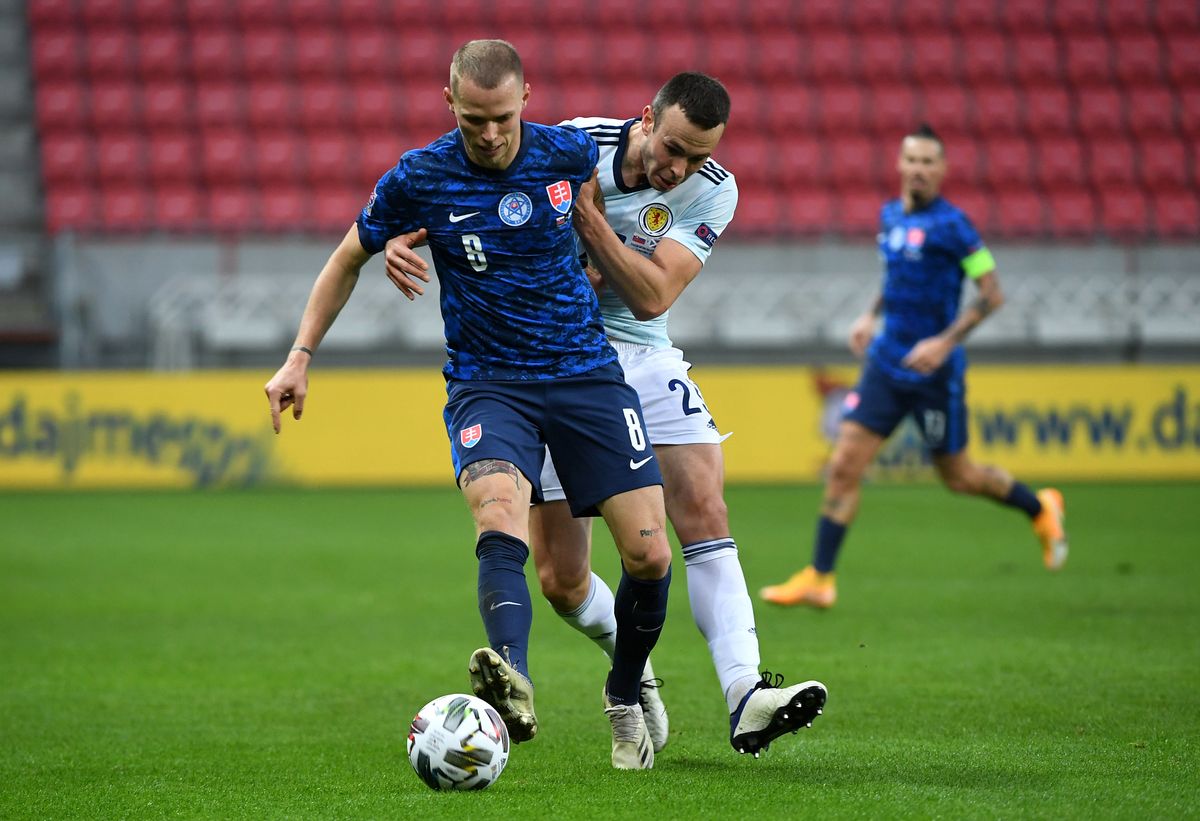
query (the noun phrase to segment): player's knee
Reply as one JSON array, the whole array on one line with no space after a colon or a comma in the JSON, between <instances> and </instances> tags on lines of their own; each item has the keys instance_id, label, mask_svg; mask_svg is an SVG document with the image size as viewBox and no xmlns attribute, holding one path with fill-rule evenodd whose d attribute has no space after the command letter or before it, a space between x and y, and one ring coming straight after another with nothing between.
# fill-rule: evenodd
<instances>
[{"instance_id":1,"label":"player's knee","mask_svg":"<svg viewBox=\"0 0 1200 821\"><path fill-rule=\"evenodd\" d=\"M838 492L843 493L857 487L861 480L861 470L856 461L845 456L835 454L828 464L827 473L827 485Z\"/></svg>"},{"instance_id":2,"label":"player's knee","mask_svg":"<svg viewBox=\"0 0 1200 821\"><path fill-rule=\"evenodd\" d=\"M562 612L568 612L576 609L582 604L588 593L590 580L590 570L580 573L548 565L538 567L538 576L542 594L555 610Z\"/></svg>"},{"instance_id":3,"label":"player's knee","mask_svg":"<svg viewBox=\"0 0 1200 821\"><path fill-rule=\"evenodd\" d=\"M671 553L669 544L664 537L647 543L631 550L622 551L622 561L625 571L636 578L649 579L661 579L667 573L671 560Z\"/></svg>"},{"instance_id":4,"label":"player's knee","mask_svg":"<svg viewBox=\"0 0 1200 821\"><path fill-rule=\"evenodd\" d=\"M728 509L721 493L698 493L669 497L667 507L669 516L681 540L685 543L726 535L729 529L728 520Z\"/></svg>"}]
</instances>

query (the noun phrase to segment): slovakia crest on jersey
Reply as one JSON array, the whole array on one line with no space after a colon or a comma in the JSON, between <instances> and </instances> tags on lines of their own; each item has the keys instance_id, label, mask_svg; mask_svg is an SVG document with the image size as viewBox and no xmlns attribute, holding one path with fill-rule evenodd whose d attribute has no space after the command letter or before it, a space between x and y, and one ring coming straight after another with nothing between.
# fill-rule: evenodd
<instances>
[{"instance_id":1,"label":"slovakia crest on jersey","mask_svg":"<svg viewBox=\"0 0 1200 821\"><path fill-rule=\"evenodd\" d=\"M568 213L573 202L573 195L569 182L561 180L546 187L546 191L551 204L557 212L564 214Z\"/></svg>"},{"instance_id":2,"label":"slovakia crest on jersey","mask_svg":"<svg viewBox=\"0 0 1200 821\"><path fill-rule=\"evenodd\" d=\"M924 243L926 234L924 230L919 227L912 227L908 229L906 237L906 245L911 248L918 249L922 247Z\"/></svg>"},{"instance_id":3,"label":"slovakia crest on jersey","mask_svg":"<svg viewBox=\"0 0 1200 821\"><path fill-rule=\"evenodd\" d=\"M470 427L460 430L460 442L464 447L469 448L473 447L482 439L482 429L481 424L477 424Z\"/></svg>"}]
</instances>

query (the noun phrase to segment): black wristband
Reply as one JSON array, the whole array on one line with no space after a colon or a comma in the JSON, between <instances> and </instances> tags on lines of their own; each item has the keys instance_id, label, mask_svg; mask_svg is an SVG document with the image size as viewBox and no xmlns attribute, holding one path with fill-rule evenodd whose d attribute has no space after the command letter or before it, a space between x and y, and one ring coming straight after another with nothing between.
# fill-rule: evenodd
<instances>
[{"instance_id":1,"label":"black wristband","mask_svg":"<svg viewBox=\"0 0 1200 821\"><path fill-rule=\"evenodd\" d=\"M313 352L309 347L298 345L291 348L291 351L299 351L303 352L307 354L311 357L313 357Z\"/></svg>"}]
</instances>

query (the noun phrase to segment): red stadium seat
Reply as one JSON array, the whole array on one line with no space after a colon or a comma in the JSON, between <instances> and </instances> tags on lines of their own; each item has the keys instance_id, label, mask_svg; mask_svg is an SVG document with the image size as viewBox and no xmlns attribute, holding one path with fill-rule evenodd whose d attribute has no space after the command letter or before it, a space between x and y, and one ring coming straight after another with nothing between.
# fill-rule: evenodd
<instances>
[{"instance_id":1,"label":"red stadium seat","mask_svg":"<svg viewBox=\"0 0 1200 821\"><path fill-rule=\"evenodd\" d=\"M986 155L984 169L985 180L995 189L1017 186L1029 187L1033 181L1032 166L1032 152L1030 144L1025 138L1018 136L995 137L986 141Z\"/></svg>"},{"instance_id":2,"label":"red stadium seat","mask_svg":"<svg viewBox=\"0 0 1200 821\"><path fill-rule=\"evenodd\" d=\"M42 133L83 128L87 120L87 97L84 87L76 81L53 80L39 83L35 95L36 119L39 131Z\"/></svg>"},{"instance_id":3,"label":"red stadium seat","mask_svg":"<svg viewBox=\"0 0 1200 821\"><path fill-rule=\"evenodd\" d=\"M861 131L865 125L864 104L861 91L857 85L836 83L824 83L817 89L815 112L821 130L835 134L848 134Z\"/></svg>"},{"instance_id":4,"label":"red stadium seat","mask_svg":"<svg viewBox=\"0 0 1200 821\"><path fill-rule=\"evenodd\" d=\"M784 225L787 198L779 192L766 187L740 189L739 201L735 218L723 234L729 237L755 237L776 235Z\"/></svg>"},{"instance_id":5,"label":"red stadium seat","mask_svg":"<svg viewBox=\"0 0 1200 821\"><path fill-rule=\"evenodd\" d=\"M785 196L782 203L784 220L782 228L790 233L805 235L818 235L826 233L832 229L834 222L834 204L832 195L824 190L810 188L796 190Z\"/></svg>"},{"instance_id":6,"label":"red stadium seat","mask_svg":"<svg viewBox=\"0 0 1200 821\"><path fill-rule=\"evenodd\" d=\"M309 178L315 185L330 183L345 183L356 163L355 155L356 147L350 137L338 131L330 130L309 136L307 143L307 170ZM330 124L330 129L337 126L336 122Z\"/></svg>"},{"instance_id":7,"label":"red stadium seat","mask_svg":"<svg viewBox=\"0 0 1200 821\"><path fill-rule=\"evenodd\" d=\"M964 34L961 43L963 74L973 84L989 83L1007 80L1010 74L1009 59L1009 44L1004 35L998 32L986 30Z\"/></svg>"},{"instance_id":8,"label":"red stadium seat","mask_svg":"<svg viewBox=\"0 0 1200 821\"><path fill-rule=\"evenodd\" d=\"M257 225L257 194L244 187L233 186L217 188L210 192L207 203L207 222L212 229L221 232L242 232Z\"/></svg>"},{"instance_id":9,"label":"red stadium seat","mask_svg":"<svg viewBox=\"0 0 1200 821\"><path fill-rule=\"evenodd\" d=\"M883 183L880 163L883 155L878 142L855 134L836 136L827 143L831 177L833 184L841 188L872 187Z\"/></svg>"},{"instance_id":10,"label":"red stadium seat","mask_svg":"<svg viewBox=\"0 0 1200 821\"><path fill-rule=\"evenodd\" d=\"M241 39L243 65L247 77L256 79L265 78L280 78L290 73L293 62L295 43L287 30L277 27L252 29L244 32Z\"/></svg>"},{"instance_id":11,"label":"red stadium seat","mask_svg":"<svg viewBox=\"0 0 1200 821\"><path fill-rule=\"evenodd\" d=\"M777 30L794 22L798 22L798 13L794 8L793 0L756 0L756 2L741 5L743 23L753 28L764 32ZM834 24L831 20L828 25Z\"/></svg>"},{"instance_id":12,"label":"red stadium seat","mask_svg":"<svg viewBox=\"0 0 1200 821\"><path fill-rule=\"evenodd\" d=\"M908 74L908 47L899 34L889 30L865 32L860 39L859 58L861 76L869 82L875 83L883 81L898 82ZM917 55L914 59L920 59L924 55Z\"/></svg>"},{"instance_id":13,"label":"red stadium seat","mask_svg":"<svg viewBox=\"0 0 1200 821\"><path fill-rule=\"evenodd\" d=\"M140 30L182 26L186 23L182 4L175 0L130 0L130 14L135 27Z\"/></svg>"},{"instance_id":14,"label":"red stadium seat","mask_svg":"<svg viewBox=\"0 0 1200 821\"><path fill-rule=\"evenodd\" d=\"M171 185L154 189L152 196L153 209L151 218L158 229L171 232L188 231L196 231L203 228L206 217L204 210L205 199L196 187Z\"/></svg>"},{"instance_id":15,"label":"red stadium seat","mask_svg":"<svg viewBox=\"0 0 1200 821\"><path fill-rule=\"evenodd\" d=\"M949 3L950 16L953 25L957 30L966 35L975 34L995 29L999 24L999 17L996 0L957 0Z\"/></svg>"},{"instance_id":16,"label":"red stadium seat","mask_svg":"<svg viewBox=\"0 0 1200 821\"><path fill-rule=\"evenodd\" d=\"M1158 38L1150 30L1141 32L1129 32L1118 34L1114 42L1115 56L1115 71L1118 78L1126 84L1141 84L1160 83L1163 77L1162 56L1164 49Z\"/></svg>"},{"instance_id":17,"label":"red stadium seat","mask_svg":"<svg viewBox=\"0 0 1200 821\"><path fill-rule=\"evenodd\" d=\"M1192 0L1157 0L1154 4L1154 22L1160 31L1164 33L1183 31L1195 31L1200 28L1200 7Z\"/></svg>"},{"instance_id":18,"label":"red stadium seat","mask_svg":"<svg viewBox=\"0 0 1200 821\"><path fill-rule=\"evenodd\" d=\"M669 77L678 72L688 70L696 65L702 52L702 44L700 38L693 33L676 27L656 34L652 39L651 55L647 55L653 64L658 66L658 76ZM586 64L580 67L580 74L586 77L588 68ZM581 39L594 43L594 38L583 35Z\"/></svg>"},{"instance_id":19,"label":"red stadium seat","mask_svg":"<svg viewBox=\"0 0 1200 821\"><path fill-rule=\"evenodd\" d=\"M1133 143L1122 137L1107 137L1088 140L1086 147L1090 179L1095 186L1136 186L1136 154Z\"/></svg>"},{"instance_id":20,"label":"red stadium seat","mask_svg":"<svg viewBox=\"0 0 1200 821\"><path fill-rule=\"evenodd\" d=\"M296 86L284 80L269 79L261 81L252 81L248 87L246 99L247 109L247 120L254 127L260 129L290 128L296 120L298 99Z\"/></svg>"},{"instance_id":21,"label":"red stadium seat","mask_svg":"<svg viewBox=\"0 0 1200 821\"><path fill-rule=\"evenodd\" d=\"M90 31L84 40L85 62L89 76L93 78L104 77L124 77L130 75L134 69L135 41L129 31L116 29Z\"/></svg>"},{"instance_id":22,"label":"red stadium seat","mask_svg":"<svg viewBox=\"0 0 1200 821\"><path fill-rule=\"evenodd\" d=\"M233 30L214 28L193 31L191 39L191 71L197 82L206 83L238 74L242 68L240 42Z\"/></svg>"},{"instance_id":23,"label":"red stadium seat","mask_svg":"<svg viewBox=\"0 0 1200 821\"><path fill-rule=\"evenodd\" d=\"M309 217L316 230L340 234L345 232L354 222L366 202L367 196L362 188L339 186L320 188L308 203L311 210Z\"/></svg>"},{"instance_id":24,"label":"red stadium seat","mask_svg":"<svg viewBox=\"0 0 1200 821\"><path fill-rule=\"evenodd\" d=\"M93 84L89 97L89 108L92 126L97 131L112 129L135 129L138 125L139 115L134 83L122 80L100 81Z\"/></svg>"},{"instance_id":25,"label":"red stadium seat","mask_svg":"<svg viewBox=\"0 0 1200 821\"><path fill-rule=\"evenodd\" d=\"M1085 163L1083 146L1078 139L1068 136L1058 136L1040 140L1037 144L1037 182L1044 188L1055 188L1065 186L1080 186L1086 183L1089 177Z\"/></svg>"},{"instance_id":26,"label":"red stadium seat","mask_svg":"<svg viewBox=\"0 0 1200 821\"><path fill-rule=\"evenodd\" d=\"M268 189L297 184L306 172L302 140L284 130L258 134L253 141L253 160L252 167L255 178L263 189Z\"/></svg>"},{"instance_id":27,"label":"red stadium seat","mask_svg":"<svg viewBox=\"0 0 1200 821\"><path fill-rule=\"evenodd\" d=\"M86 0L79 5L78 18L89 28L123 27L129 24L129 10L124 0Z\"/></svg>"},{"instance_id":28,"label":"red stadium seat","mask_svg":"<svg viewBox=\"0 0 1200 821\"><path fill-rule=\"evenodd\" d=\"M1200 77L1200 32L1172 32L1167 35L1167 74L1178 85L1195 85Z\"/></svg>"},{"instance_id":29,"label":"red stadium seat","mask_svg":"<svg viewBox=\"0 0 1200 821\"><path fill-rule=\"evenodd\" d=\"M806 133L815 127L816 121L812 91L807 86L798 84L790 87L778 86L774 88L773 99L766 109L765 118L766 126L773 134L789 138L798 134ZM736 116L736 99L733 104L735 108L732 116Z\"/></svg>"},{"instance_id":30,"label":"red stadium seat","mask_svg":"<svg viewBox=\"0 0 1200 821\"><path fill-rule=\"evenodd\" d=\"M836 206L837 224L839 232L846 236L863 238L872 237L879 231L881 206L888 195L877 188L846 189L838 193Z\"/></svg>"},{"instance_id":31,"label":"red stadium seat","mask_svg":"<svg viewBox=\"0 0 1200 821\"><path fill-rule=\"evenodd\" d=\"M769 88L762 87L756 80L740 77L722 81L730 94L732 105L732 128L748 128L765 130L767 122L767 115L776 100ZM649 92L644 102L649 103L655 88L647 86Z\"/></svg>"},{"instance_id":32,"label":"red stadium seat","mask_svg":"<svg viewBox=\"0 0 1200 821\"><path fill-rule=\"evenodd\" d=\"M78 11L74 0L29 0L26 9L26 14L32 29L46 29L61 26L74 25L77 19Z\"/></svg>"},{"instance_id":33,"label":"red stadium seat","mask_svg":"<svg viewBox=\"0 0 1200 821\"><path fill-rule=\"evenodd\" d=\"M249 181L251 170L251 157L252 145L247 135L242 130L216 130L203 133L200 157L200 165L205 181L211 186L243 186Z\"/></svg>"},{"instance_id":34,"label":"red stadium seat","mask_svg":"<svg viewBox=\"0 0 1200 821\"><path fill-rule=\"evenodd\" d=\"M749 131L732 137L727 136L720 142L718 162L736 176L740 188L770 187L776 180L777 171L775 163L767 162L766 158L770 157L775 153L772 149L773 142L769 137Z\"/></svg>"},{"instance_id":35,"label":"red stadium seat","mask_svg":"<svg viewBox=\"0 0 1200 821\"><path fill-rule=\"evenodd\" d=\"M596 69L597 75L613 79L630 79L642 76L646 73L642 69L643 55L655 48L647 32L633 30L614 37L604 43L598 50ZM572 81L588 78L577 73L568 78ZM722 38L722 40L729 39L731 43L742 42L741 38ZM547 87L539 83L537 93L542 93ZM724 54L728 54L728 49L737 47L732 45L724 47ZM576 110L567 99L567 108L572 111ZM548 72L554 72L556 67L550 66ZM725 79L719 72L717 75Z\"/></svg>"},{"instance_id":36,"label":"red stadium seat","mask_svg":"<svg viewBox=\"0 0 1200 821\"><path fill-rule=\"evenodd\" d=\"M594 32L583 28L572 26L558 29L551 33L547 39L550 63L555 76L592 77L599 67L602 72L608 65L604 58L606 49L604 44L599 45ZM696 38L682 33L663 42L664 52L657 58L670 64L684 65L693 64L697 48ZM679 69L663 75L669 76Z\"/></svg>"},{"instance_id":37,"label":"red stadium seat","mask_svg":"<svg viewBox=\"0 0 1200 821\"><path fill-rule=\"evenodd\" d=\"M449 59L455 49L463 43L448 40L437 29L405 28L395 36L393 48L397 53L397 63L400 78L406 80L410 78L427 78L444 84L447 79Z\"/></svg>"},{"instance_id":38,"label":"red stadium seat","mask_svg":"<svg viewBox=\"0 0 1200 821\"><path fill-rule=\"evenodd\" d=\"M1198 231L1197 226L1200 226L1200 207L1194 190L1181 190L1156 192L1153 198L1153 220L1156 233L1165 237L1183 237L1196 238Z\"/></svg>"},{"instance_id":39,"label":"red stadium seat","mask_svg":"<svg viewBox=\"0 0 1200 821\"><path fill-rule=\"evenodd\" d=\"M153 81L144 87L142 95L142 121L150 130L189 128L193 125L194 102L191 87L185 82L173 80Z\"/></svg>"},{"instance_id":40,"label":"red stadium seat","mask_svg":"<svg viewBox=\"0 0 1200 821\"><path fill-rule=\"evenodd\" d=\"M169 185L179 183L191 183L198 178L197 168L199 153L198 142L190 131L165 132L156 135L149 141L147 158L149 179L156 185Z\"/></svg>"},{"instance_id":41,"label":"red stadium seat","mask_svg":"<svg viewBox=\"0 0 1200 821\"><path fill-rule=\"evenodd\" d=\"M74 78L82 73L82 40L74 30L62 29L58 30L38 30L31 32L30 47L30 56L34 78L40 83L61 78Z\"/></svg>"},{"instance_id":42,"label":"red stadium seat","mask_svg":"<svg viewBox=\"0 0 1200 821\"><path fill-rule=\"evenodd\" d=\"M1011 238L1020 238L1040 236L1046 232L1046 223L1044 205L1041 196L1024 186L999 190L995 198L993 229L999 235Z\"/></svg>"},{"instance_id":43,"label":"red stadium seat","mask_svg":"<svg viewBox=\"0 0 1200 821\"><path fill-rule=\"evenodd\" d=\"M1179 99L1179 123L1184 134L1194 140L1200 139L1200 86L1180 90Z\"/></svg>"},{"instance_id":44,"label":"red stadium seat","mask_svg":"<svg viewBox=\"0 0 1200 821\"><path fill-rule=\"evenodd\" d=\"M912 129L920 119L919 108L916 95L910 84L896 83L876 86L870 89L870 95L865 106L867 126L876 134L891 139L898 139Z\"/></svg>"},{"instance_id":45,"label":"red stadium seat","mask_svg":"<svg viewBox=\"0 0 1200 821\"><path fill-rule=\"evenodd\" d=\"M882 31L894 31L898 25L895 16L895 3L891 0L856 0L856 2L845 4L843 13L846 23L851 27L861 32Z\"/></svg>"},{"instance_id":46,"label":"red stadium seat","mask_svg":"<svg viewBox=\"0 0 1200 821\"><path fill-rule=\"evenodd\" d=\"M1109 31L1118 34L1122 32L1144 31L1151 27L1151 4L1141 0L1107 0L1105 21Z\"/></svg>"},{"instance_id":47,"label":"red stadium seat","mask_svg":"<svg viewBox=\"0 0 1200 821\"><path fill-rule=\"evenodd\" d=\"M589 3L584 0L560 0L530 10L530 16L524 19L535 21L534 25L549 30L554 30L562 26L576 26L610 28L636 28L628 26L628 19L636 19L636 10L629 1L618 4L619 8L610 10L598 7L602 4ZM508 13L506 8L505 17L510 20L522 20ZM622 19L621 12L635 12L630 17ZM696 25L701 24L697 18Z\"/></svg>"},{"instance_id":48,"label":"red stadium seat","mask_svg":"<svg viewBox=\"0 0 1200 821\"><path fill-rule=\"evenodd\" d=\"M825 155L824 144L817 138L808 134L800 133L789 139L785 150L776 152L776 159L772 173L777 175L779 183L786 188L796 191L803 191L812 187L824 185L829 175L829 165Z\"/></svg>"},{"instance_id":49,"label":"red stadium seat","mask_svg":"<svg viewBox=\"0 0 1200 821\"><path fill-rule=\"evenodd\" d=\"M1022 108L1016 90L1008 85L996 85L976 88L973 95L974 113L974 130L980 134L1012 133L1020 128L1022 116Z\"/></svg>"},{"instance_id":50,"label":"red stadium seat","mask_svg":"<svg viewBox=\"0 0 1200 821\"><path fill-rule=\"evenodd\" d=\"M1145 85L1127 89L1126 95L1130 130L1137 136L1172 134L1176 131L1175 113L1176 103L1174 96L1169 88L1159 85Z\"/></svg>"},{"instance_id":51,"label":"red stadium seat","mask_svg":"<svg viewBox=\"0 0 1200 821\"><path fill-rule=\"evenodd\" d=\"M962 187L968 187L975 188L982 180L982 173L980 156L982 152L980 141L963 136L946 144L945 148L948 167L948 179Z\"/></svg>"},{"instance_id":52,"label":"red stadium seat","mask_svg":"<svg viewBox=\"0 0 1200 821\"><path fill-rule=\"evenodd\" d=\"M1106 233L1117 238L1137 238L1146 234L1148 227L1148 211L1145 197L1137 188L1119 187L1100 190L1100 203L1101 219Z\"/></svg>"},{"instance_id":53,"label":"red stadium seat","mask_svg":"<svg viewBox=\"0 0 1200 821\"><path fill-rule=\"evenodd\" d=\"M393 86L381 80L356 82L351 89L348 102L350 119L355 128L374 130L385 133L391 132L402 125L403 121L400 98Z\"/></svg>"},{"instance_id":54,"label":"red stadium seat","mask_svg":"<svg viewBox=\"0 0 1200 821\"><path fill-rule=\"evenodd\" d=\"M236 19L240 26L249 29L278 25L286 21L286 7L288 0L237 0L234 4Z\"/></svg>"},{"instance_id":55,"label":"red stadium seat","mask_svg":"<svg viewBox=\"0 0 1200 821\"><path fill-rule=\"evenodd\" d=\"M814 79L824 82L833 82L851 80L855 74L857 46L847 32L834 30L826 30L812 33L808 43L808 72Z\"/></svg>"},{"instance_id":56,"label":"red stadium seat","mask_svg":"<svg viewBox=\"0 0 1200 821\"><path fill-rule=\"evenodd\" d=\"M701 51L703 70L719 79L727 85L736 80L745 79L753 80L757 86L759 78L754 75L753 70L758 43L737 28L705 42L705 46ZM607 44L602 51L609 52ZM740 109L740 99L736 104Z\"/></svg>"},{"instance_id":57,"label":"red stadium seat","mask_svg":"<svg viewBox=\"0 0 1200 821\"><path fill-rule=\"evenodd\" d=\"M910 63L912 74L919 82L932 83L956 81L961 75L962 70L959 64L958 46L950 34L943 32L930 32L914 35L909 45L911 52Z\"/></svg>"},{"instance_id":58,"label":"red stadium seat","mask_svg":"<svg viewBox=\"0 0 1200 821\"><path fill-rule=\"evenodd\" d=\"M794 20L792 24L800 29L809 31L818 30L836 29L845 25L844 11L845 3L840 0L795 0L793 7Z\"/></svg>"},{"instance_id":59,"label":"red stadium seat","mask_svg":"<svg viewBox=\"0 0 1200 821\"><path fill-rule=\"evenodd\" d=\"M698 0L693 4L685 3L684 14L690 21L698 24L705 33L705 41L715 41L727 36L742 25L744 10L743 4L726 2L728 0ZM676 21L669 19L665 24L670 25Z\"/></svg>"},{"instance_id":60,"label":"red stadium seat","mask_svg":"<svg viewBox=\"0 0 1200 821\"><path fill-rule=\"evenodd\" d=\"M1150 190L1187 188L1193 182L1188 174L1188 152L1183 141L1175 136L1147 137L1139 142L1137 151L1140 162L1140 177L1144 186Z\"/></svg>"},{"instance_id":61,"label":"red stadium seat","mask_svg":"<svg viewBox=\"0 0 1200 821\"><path fill-rule=\"evenodd\" d=\"M396 50L390 32L376 29L368 29L356 30L352 29L345 32L344 49L345 67L351 78L378 79L390 76L394 65L393 55Z\"/></svg>"},{"instance_id":62,"label":"red stadium seat","mask_svg":"<svg viewBox=\"0 0 1200 821\"><path fill-rule=\"evenodd\" d=\"M945 139L954 139L971 131L972 111L967 93L962 87L951 84L936 84L925 89L923 95L923 119L927 122ZM916 126L910 123L910 129Z\"/></svg>"},{"instance_id":63,"label":"red stadium seat","mask_svg":"<svg viewBox=\"0 0 1200 821\"><path fill-rule=\"evenodd\" d=\"M345 48L345 40L332 30L325 28L309 27L298 31L294 38L294 69L299 78L339 78L341 71L341 57Z\"/></svg>"},{"instance_id":64,"label":"red stadium seat","mask_svg":"<svg viewBox=\"0 0 1200 821\"><path fill-rule=\"evenodd\" d=\"M202 128L213 128L239 125L243 119L243 101L240 85L222 81L197 86L195 95L196 103L196 118L198 126Z\"/></svg>"},{"instance_id":65,"label":"red stadium seat","mask_svg":"<svg viewBox=\"0 0 1200 821\"><path fill-rule=\"evenodd\" d=\"M1049 200L1047 205L1050 233L1057 238L1078 238L1094 236L1097 231L1096 207L1089 189L1077 187L1052 190L1049 194Z\"/></svg>"},{"instance_id":66,"label":"red stadium seat","mask_svg":"<svg viewBox=\"0 0 1200 821\"><path fill-rule=\"evenodd\" d=\"M1003 0L999 4L999 11L1001 23L1009 30L1023 35L1027 33L1045 31L1048 27L1047 4L1041 0Z\"/></svg>"},{"instance_id":67,"label":"red stadium seat","mask_svg":"<svg viewBox=\"0 0 1200 821\"><path fill-rule=\"evenodd\" d=\"M1013 46L1012 68L1015 78L1024 84L1055 83L1061 80L1062 72L1058 42L1052 34L1042 31L1036 31L1027 33L1015 38Z\"/></svg>"},{"instance_id":68,"label":"red stadium seat","mask_svg":"<svg viewBox=\"0 0 1200 821\"><path fill-rule=\"evenodd\" d=\"M235 20L232 5L233 0L185 0L185 17L190 28L194 30L209 28L233 26Z\"/></svg>"},{"instance_id":69,"label":"red stadium seat","mask_svg":"<svg viewBox=\"0 0 1200 821\"><path fill-rule=\"evenodd\" d=\"M146 230L149 224L150 214L147 192L138 185L120 185L102 189L100 197L100 209L101 225L106 232L141 232Z\"/></svg>"},{"instance_id":70,"label":"red stadium seat","mask_svg":"<svg viewBox=\"0 0 1200 821\"><path fill-rule=\"evenodd\" d=\"M1103 86L1082 88L1078 91L1076 113L1078 126L1083 136L1091 138L1117 133L1123 130L1125 121L1121 93L1114 88Z\"/></svg>"},{"instance_id":71,"label":"red stadium seat","mask_svg":"<svg viewBox=\"0 0 1200 821\"><path fill-rule=\"evenodd\" d=\"M784 30L774 30L761 33L755 43L757 58L757 72L773 87L781 89L780 96L784 96L785 91L807 89L807 86L800 87L796 81L800 79L808 63L801 58L804 53L800 39L792 32Z\"/></svg>"},{"instance_id":72,"label":"red stadium seat","mask_svg":"<svg viewBox=\"0 0 1200 821\"><path fill-rule=\"evenodd\" d=\"M1055 0L1051 9L1051 23L1060 32L1066 35L1074 35L1079 33L1100 31L1102 24L1102 4L1091 0Z\"/></svg>"},{"instance_id":73,"label":"red stadium seat","mask_svg":"<svg viewBox=\"0 0 1200 821\"><path fill-rule=\"evenodd\" d=\"M1066 89L1060 85L1048 85L1029 88L1025 92L1025 129L1034 135L1056 135L1066 133L1072 130L1073 125L1071 117L1072 105Z\"/></svg>"},{"instance_id":74,"label":"red stadium seat","mask_svg":"<svg viewBox=\"0 0 1200 821\"><path fill-rule=\"evenodd\" d=\"M61 133L44 135L40 142L42 175L47 184L47 189L53 189L59 184L91 180L94 173L92 150L94 140L80 133Z\"/></svg>"},{"instance_id":75,"label":"red stadium seat","mask_svg":"<svg viewBox=\"0 0 1200 821\"><path fill-rule=\"evenodd\" d=\"M137 50L136 57L137 69L143 79L151 81L186 75L189 64L186 49L187 39L182 30L175 28L141 30L137 37Z\"/></svg>"},{"instance_id":76,"label":"red stadium seat","mask_svg":"<svg viewBox=\"0 0 1200 821\"><path fill-rule=\"evenodd\" d=\"M1110 83L1113 79L1113 57L1109 38L1100 34L1088 34L1069 37L1065 41L1065 71L1069 80L1076 85Z\"/></svg>"},{"instance_id":77,"label":"red stadium seat","mask_svg":"<svg viewBox=\"0 0 1200 821\"><path fill-rule=\"evenodd\" d=\"M265 230L272 231L292 232L307 231L315 221L310 217L311 193L306 189L297 185L279 185L270 187L260 193L257 207L259 223Z\"/></svg>"},{"instance_id":78,"label":"red stadium seat","mask_svg":"<svg viewBox=\"0 0 1200 821\"><path fill-rule=\"evenodd\" d=\"M125 131L99 134L96 141L96 162L97 176L103 183L135 184L141 182L145 175L145 160L147 149L145 140L135 132Z\"/></svg>"},{"instance_id":79,"label":"red stadium seat","mask_svg":"<svg viewBox=\"0 0 1200 821\"><path fill-rule=\"evenodd\" d=\"M930 30L941 30L947 27L949 20L946 3L942 0L905 0L899 3L896 10L899 24L902 28L914 32L920 32Z\"/></svg>"},{"instance_id":80,"label":"red stadium seat","mask_svg":"<svg viewBox=\"0 0 1200 821\"><path fill-rule=\"evenodd\" d=\"M285 5L288 18L293 27L298 28L313 26L336 26L339 20L338 13L340 3L335 0L287 0Z\"/></svg>"},{"instance_id":81,"label":"red stadium seat","mask_svg":"<svg viewBox=\"0 0 1200 821\"><path fill-rule=\"evenodd\" d=\"M346 89L344 84L331 80L305 82L299 89L299 120L304 129L317 130L326 129L333 125L344 123L348 111Z\"/></svg>"},{"instance_id":82,"label":"red stadium seat","mask_svg":"<svg viewBox=\"0 0 1200 821\"><path fill-rule=\"evenodd\" d=\"M99 212L97 198L94 190L89 186L59 185L47 190L45 209L47 228L52 234L70 230L86 230L95 226Z\"/></svg>"},{"instance_id":83,"label":"red stadium seat","mask_svg":"<svg viewBox=\"0 0 1200 821\"><path fill-rule=\"evenodd\" d=\"M359 195L360 207L365 204L371 191L376 183L383 175L397 164L403 152L412 147L404 142L403 134L390 138L381 139L378 132L372 130L356 134L354 158L356 162L356 168L348 169L348 174L342 181L346 184L361 180L362 188Z\"/></svg>"}]
</instances>

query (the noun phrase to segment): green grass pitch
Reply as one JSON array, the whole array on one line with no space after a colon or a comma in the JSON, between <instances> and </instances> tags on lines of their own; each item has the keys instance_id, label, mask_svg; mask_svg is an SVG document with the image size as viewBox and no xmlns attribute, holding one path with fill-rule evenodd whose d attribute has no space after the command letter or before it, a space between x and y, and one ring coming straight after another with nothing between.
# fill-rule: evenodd
<instances>
[{"instance_id":1,"label":"green grass pitch","mask_svg":"<svg viewBox=\"0 0 1200 821\"><path fill-rule=\"evenodd\" d=\"M933 485L869 487L840 565L839 606L828 612L756 606L764 667L795 679L820 678L831 690L825 715L808 731L780 738L760 761L731 752L725 708L707 652L689 614L684 568L678 557L668 623L654 657L671 717L672 739L651 772L615 772L609 766L609 729L599 706L605 659L536 598L531 663L538 689L539 737L514 749L505 775L486 793L434 794L411 773L403 745L408 719L427 699L467 688L466 657L485 641L475 602L475 563L470 518L454 489L40 494L0 494L0 818L932 818L1174 818L1200 815L1200 489L1195 484L1066 486L1072 557L1063 573L1047 574L1024 517L984 501L956 498ZM818 487L731 487L728 499L750 589L780 580L808 558ZM605 530L597 528L596 567L614 583L617 562Z\"/></svg>"}]
</instances>

